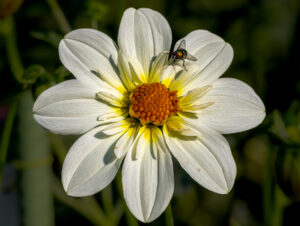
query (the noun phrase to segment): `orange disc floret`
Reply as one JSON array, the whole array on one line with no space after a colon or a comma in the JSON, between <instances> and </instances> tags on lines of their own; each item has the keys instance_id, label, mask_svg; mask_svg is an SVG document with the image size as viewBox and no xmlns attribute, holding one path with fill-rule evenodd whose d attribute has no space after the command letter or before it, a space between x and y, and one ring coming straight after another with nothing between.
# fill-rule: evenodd
<instances>
[{"instance_id":1,"label":"orange disc floret","mask_svg":"<svg viewBox=\"0 0 300 226\"><path fill-rule=\"evenodd\" d=\"M174 115L180 111L178 104L179 100L177 96L177 91L171 91L166 88L166 86L160 83L156 82L157 83L145 83L137 87L131 95L130 97L131 103L129 111L130 116L134 117L139 119L142 125L149 123L156 125L163 125L168 117Z\"/></svg>"}]
</instances>

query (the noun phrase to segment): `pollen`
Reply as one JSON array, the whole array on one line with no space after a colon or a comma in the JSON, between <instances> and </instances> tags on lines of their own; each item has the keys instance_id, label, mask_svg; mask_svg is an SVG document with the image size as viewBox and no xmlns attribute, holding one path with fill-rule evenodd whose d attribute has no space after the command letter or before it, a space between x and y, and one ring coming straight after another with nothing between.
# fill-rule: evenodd
<instances>
[{"instance_id":1,"label":"pollen","mask_svg":"<svg viewBox=\"0 0 300 226\"><path fill-rule=\"evenodd\" d=\"M151 123L157 126L164 124L168 117L172 116L178 113L180 109L178 104L179 100L177 96L177 91L171 91L167 89L165 85L155 82L157 83L145 83L137 87L130 96L131 103L129 111L130 116L139 119L142 125L146 124Z\"/></svg>"}]
</instances>

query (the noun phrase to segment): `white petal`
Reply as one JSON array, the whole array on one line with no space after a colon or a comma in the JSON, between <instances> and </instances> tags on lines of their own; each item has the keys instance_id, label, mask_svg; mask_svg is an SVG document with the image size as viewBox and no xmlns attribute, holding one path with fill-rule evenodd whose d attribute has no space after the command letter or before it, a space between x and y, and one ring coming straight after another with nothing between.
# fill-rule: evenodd
<instances>
[{"instance_id":1,"label":"white petal","mask_svg":"<svg viewBox=\"0 0 300 226\"><path fill-rule=\"evenodd\" d=\"M191 105L193 104L204 96L211 90L212 86L208 85L201 87L192 90L188 92L185 96L180 99L180 106Z\"/></svg>"},{"instance_id":2,"label":"white petal","mask_svg":"<svg viewBox=\"0 0 300 226\"><path fill-rule=\"evenodd\" d=\"M115 135L115 134L123 132L123 133L127 131L128 129L123 125L127 122L123 121L118 121L113 123L112 123L106 126L105 127L102 131L104 134L111 136L111 135Z\"/></svg>"},{"instance_id":3,"label":"white petal","mask_svg":"<svg viewBox=\"0 0 300 226\"><path fill-rule=\"evenodd\" d=\"M94 89L90 87L89 87L75 79L71 79L73 80L68 80L60 83L44 91L37 99L34 104L33 109L34 112L41 108L42 108L53 103L60 101L72 99L95 99L98 88Z\"/></svg>"},{"instance_id":4,"label":"white petal","mask_svg":"<svg viewBox=\"0 0 300 226\"><path fill-rule=\"evenodd\" d=\"M95 128L95 129L81 136L73 145L67 155L63 165L62 174L62 180L65 191L72 196L88 196L100 191L112 181L118 170L123 158L119 159L114 154L114 146L119 135L109 136L102 133L100 128Z\"/></svg>"},{"instance_id":5,"label":"white petal","mask_svg":"<svg viewBox=\"0 0 300 226\"><path fill-rule=\"evenodd\" d=\"M225 43L223 39L216 35L208 31L204 30L196 30L191 32L180 40L178 40L174 47L174 50L176 50L180 42L184 39L186 42L186 49L187 51L198 59L197 62L201 67L200 70L206 67L220 52L224 47Z\"/></svg>"},{"instance_id":6,"label":"white petal","mask_svg":"<svg viewBox=\"0 0 300 226\"><path fill-rule=\"evenodd\" d=\"M160 75L160 79L161 83L165 85L168 89L171 83L174 79L176 74L176 72L172 66L168 66L170 67L166 67L164 71Z\"/></svg>"},{"instance_id":7,"label":"white petal","mask_svg":"<svg viewBox=\"0 0 300 226\"><path fill-rule=\"evenodd\" d=\"M123 120L128 114L127 110L125 109L112 108L108 111L103 111L100 113L102 114L97 117L97 119L100 123L101 121L101 125L105 125L111 123L117 122Z\"/></svg>"},{"instance_id":8,"label":"white petal","mask_svg":"<svg viewBox=\"0 0 300 226\"><path fill-rule=\"evenodd\" d=\"M125 200L129 208L136 218L144 222L150 222L160 216L167 206L173 194L174 186L173 171L172 160L169 152L160 150L161 146L154 143L152 147L149 145L144 149L144 153L140 158L136 159L132 158L133 154L132 151L127 154L122 171L122 181Z\"/></svg>"},{"instance_id":9,"label":"white petal","mask_svg":"<svg viewBox=\"0 0 300 226\"><path fill-rule=\"evenodd\" d=\"M117 97L114 95L108 92L102 91L101 91L97 93L96 96L98 100L101 100L107 103L108 104L110 104L118 107L122 107L126 106L125 102L121 99L124 99L124 97L122 98Z\"/></svg>"},{"instance_id":10,"label":"white petal","mask_svg":"<svg viewBox=\"0 0 300 226\"><path fill-rule=\"evenodd\" d=\"M117 74L117 48L114 42L108 36L101 32L91 29L80 29L69 32L59 44L59 55L62 62L67 69L72 72L77 79L87 83L91 86L103 86L103 81L100 80L98 76L102 76L106 82L122 87L122 84Z\"/></svg>"},{"instance_id":11,"label":"white petal","mask_svg":"<svg viewBox=\"0 0 300 226\"><path fill-rule=\"evenodd\" d=\"M151 63L151 67L150 74L148 80L149 83L155 82L159 82L160 81L160 77L163 73L167 64L168 58L168 52L161 52L159 55L154 58L153 57L153 62Z\"/></svg>"},{"instance_id":12,"label":"white petal","mask_svg":"<svg viewBox=\"0 0 300 226\"><path fill-rule=\"evenodd\" d=\"M138 59L141 63L144 69L144 73L147 74L149 73L149 69L152 57L157 56L160 52L165 51L169 51L170 49L172 38L171 30L168 23L164 17L159 13L150 9L140 9L136 10L132 8L125 11L123 16L121 22L119 30L118 41L119 45L123 52L132 57Z\"/></svg>"},{"instance_id":13,"label":"white petal","mask_svg":"<svg viewBox=\"0 0 300 226\"><path fill-rule=\"evenodd\" d=\"M200 120L210 127L224 134L238 132L250 129L260 124L265 116L265 108L263 103L251 87L241 81L230 78L222 78L211 84L213 88L200 101L203 103L212 102L215 103L202 110L198 115L199 119Z\"/></svg>"},{"instance_id":14,"label":"white petal","mask_svg":"<svg viewBox=\"0 0 300 226\"><path fill-rule=\"evenodd\" d=\"M170 130L180 134L181 135L187 136L191 136L193 137L198 136L199 132L192 128L184 121L182 117L178 116L172 116L171 118L170 116L166 122L166 126L168 127L168 130Z\"/></svg>"},{"instance_id":15,"label":"white petal","mask_svg":"<svg viewBox=\"0 0 300 226\"><path fill-rule=\"evenodd\" d=\"M61 83L44 91L37 99L33 108L35 120L44 127L55 133L66 134L81 134L91 129L100 124L97 120L98 116L106 112L111 112L115 110L107 105L95 100L96 90L90 87L87 87L77 80L70 80Z\"/></svg>"},{"instance_id":16,"label":"white petal","mask_svg":"<svg viewBox=\"0 0 300 226\"><path fill-rule=\"evenodd\" d=\"M144 74L142 65L140 63L136 58L131 57L126 54L121 50L119 51L118 60L118 65L120 72L120 74L121 78L128 90L132 90L135 88L135 84L138 84L142 82L145 83L147 82L147 76Z\"/></svg>"},{"instance_id":17,"label":"white petal","mask_svg":"<svg viewBox=\"0 0 300 226\"><path fill-rule=\"evenodd\" d=\"M134 88L133 77L132 75L130 66L126 56L124 54L121 50L119 50L118 57L118 67L120 72L120 76L124 84L128 90L132 91Z\"/></svg>"},{"instance_id":18,"label":"white petal","mask_svg":"<svg viewBox=\"0 0 300 226\"><path fill-rule=\"evenodd\" d=\"M229 192L232 186L232 179L224 171L223 166L228 168L225 170L230 170L234 171L232 167L235 167L234 161L230 161L230 164L227 165L227 161L231 157L222 158L222 155L216 156L219 152L223 151L227 153L223 155L231 154L228 152L229 148L228 143L218 137L212 141L210 140L207 141L205 136L201 137L201 140L196 137L194 138L182 136L169 130L168 130L167 126L164 126L164 136L167 144L169 148L174 156L179 162L182 167L193 179L203 186L212 191L223 194ZM221 150L212 150L216 148ZM211 137L208 138L212 139Z\"/></svg>"},{"instance_id":19,"label":"white petal","mask_svg":"<svg viewBox=\"0 0 300 226\"><path fill-rule=\"evenodd\" d=\"M233 57L233 50L230 44L226 43L224 47L220 52L204 69L199 72L197 76L185 87L188 91L189 90L199 87L199 85L203 86L208 85L213 82L217 80L227 69L230 65L232 61Z\"/></svg>"},{"instance_id":20,"label":"white petal","mask_svg":"<svg viewBox=\"0 0 300 226\"><path fill-rule=\"evenodd\" d=\"M190 33L183 38L186 40L186 50L198 59L196 63L199 65L199 72L195 79L193 79L193 83L191 87L190 86L186 87L188 91L189 90L193 89L200 85L203 86L209 84L219 78L227 69L231 63L233 58L233 50L231 46L218 36L211 33L205 30L197 30ZM182 39L181 40L176 43L175 48L176 48Z\"/></svg>"},{"instance_id":21,"label":"white petal","mask_svg":"<svg viewBox=\"0 0 300 226\"><path fill-rule=\"evenodd\" d=\"M134 128L129 128L127 132L122 135L117 142L115 146L115 150L114 151L116 156L119 158L123 157L127 152L131 151L132 147L133 149L134 143L138 133L138 129Z\"/></svg>"},{"instance_id":22,"label":"white petal","mask_svg":"<svg viewBox=\"0 0 300 226\"><path fill-rule=\"evenodd\" d=\"M182 70L177 72L173 80L171 80L169 87L169 89L179 91L177 92L178 96L180 96L185 95L187 92L191 90L192 89L187 89L187 87L199 74L199 65L197 64L191 64L188 70Z\"/></svg>"},{"instance_id":23,"label":"white petal","mask_svg":"<svg viewBox=\"0 0 300 226\"><path fill-rule=\"evenodd\" d=\"M140 159L145 153L148 149L150 152L151 136L151 130L150 128L146 128L146 126L145 126L141 128L140 128L137 141L136 144L135 151L133 152L134 154L134 159ZM157 154L153 152L152 155Z\"/></svg>"},{"instance_id":24,"label":"white petal","mask_svg":"<svg viewBox=\"0 0 300 226\"><path fill-rule=\"evenodd\" d=\"M206 126L199 120L184 118L186 124L199 132L197 136L200 141L208 148L217 160L222 168L227 184L228 191L230 191L234 183L236 175L236 166L231 152L230 147L226 139L218 132Z\"/></svg>"}]
</instances>

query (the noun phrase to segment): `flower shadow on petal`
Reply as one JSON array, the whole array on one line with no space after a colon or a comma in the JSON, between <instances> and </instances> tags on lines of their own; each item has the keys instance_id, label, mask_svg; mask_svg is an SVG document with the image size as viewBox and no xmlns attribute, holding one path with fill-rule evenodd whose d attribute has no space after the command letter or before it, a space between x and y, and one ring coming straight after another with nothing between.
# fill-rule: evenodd
<instances>
[{"instance_id":1,"label":"flower shadow on petal","mask_svg":"<svg viewBox=\"0 0 300 226\"><path fill-rule=\"evenodd\" d=\"M112 67L116 74L119 74L119 71L118 66L112 57L112 55L110 55L109 60L109 61L112 66Z\"/></svg>"},{"instance_id":2,"label":"flower shadow on petal","mask_svg":"<svg viewBox=\"0 0 300 226\"><path fill-rule=\"evenodd\" d=\"M110 55L109 59L108 59L114 71L117 75L119 74L119 70L117 65L112 57L112 55ZM90 70L92 73L99 77L99 74L96 70L98 69L92 70L94 69Z\"/></svg>"},{"instance_id":3,"label":"flower shadow on petal","mask_svg":"<svg viewBox=\"0 0 300 226\"><path fill-rule=\"evenodd\" d=\"M117 157L114 153L114 149L117 142L117 139L116 142L115 142L106 150L102 150L106 152L103 159L103 163L106 165L110 164L111 163L115 160L117 159ZM105 134L101 131L95 134L96 139L97 138L103 140L109 137L110 136Z\"/></svg>"},{"instance_id":4,"label":"flower shadow on petal","mask_svg":"<svg viewBox=\"0 0 300 226\"><path fill-rule=\"evenodd\" d=\"M199 138L196 136L187 136L183 135L176 131L172 130L169 129L168 136L174 138L179 139L177 140L190 141L196 140Z\"/></svg>"}]
</instances>

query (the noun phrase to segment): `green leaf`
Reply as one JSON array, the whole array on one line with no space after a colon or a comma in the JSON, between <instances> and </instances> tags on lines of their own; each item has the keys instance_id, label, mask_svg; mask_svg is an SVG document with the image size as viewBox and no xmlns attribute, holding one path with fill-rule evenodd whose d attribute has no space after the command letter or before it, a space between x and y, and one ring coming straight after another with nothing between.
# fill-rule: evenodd
<instances>
[{"instance_id":1,"label":"green leaf","mask_svg":"<svg viewBox=\"0 0 300 226\"><path fill-rule=\"evenodd\" d=\"M287 131L286 127L282 118L278 110L275 110L273 113L273 124L271 128L270 127L270 132L276 136L278 138L285 143L289 143L290 141L289 135Z\"/></svg>"},{"instance_id":2,"label":"green leaf","mask_svg":"<svg viewBox=\"0 0 300 226\"><path fill-rule=\"evenodd\" d=\"M63 66L61 66L57 68L55 72L56 82L58 83L63 81L67 78L66 77L70 75L70 72Z\"/></svg>"},{"instance_id":3,"label":"green leaf","mask_svg":"<svg viewBox=\"0 0 300 226\"><path fill-rule=\"evenodd\" d=\"M273 123L269 131L280 141L283 145L291 147L300 147L299 143L292 138L289 130L290 128L291 127L287 127L285 123L278 110L275 110L273 113Z\"/></svg>"},{"instance_id":4,"label":"green leaf","mask_svg":"<svg viewBox=\"0 0 300 226\"><path fill-rule=\"evenodd\" d=\"M34 84L38 78L46 74L46 72L44 68L42 66L38 65L32 65L28 67L23 74L21 82L24 84Z\"/></svg>"},{"instance_id":5,"label":"green leaf","mask_svg":"<svg viewBox=\"0 0 300 226\"><path fill-rule=\"evenodd\" d=\"M41 31L32 31L31 33L30 31L30 36L34 38L45 42L51 45L56 48L58 47L60 41L63 37L62 35L56 32L52 31L43 32Z\"/></svg>"},{"instance_id":6,"label":"green leaf","mask_svg":"<svg viewBox=\"0 0 300 226\"><path fill-rule=\"evenodd\" d=\"M86 9L85 13L93 19L97 21L102 22L106 20L109 8L108 7L105 3L94 0L88 0L86 3Z\"/></svg>"},{"instance_id":7,"label":"green leaf","mask_svg":"<svg viewBox=\"0 0 300 226\"><path fill-rule=\"evenodd\" d=\"M39 85L33 86L32 93L35 100L42 92L43 92L47 89L51 87L53 84L49 82L48 83L44 83Z\"/></svg>"}]
</instances>

